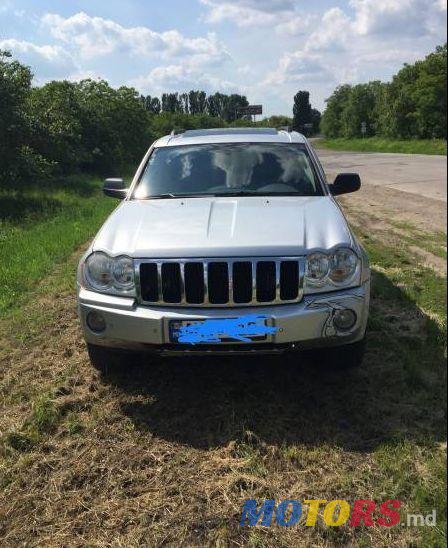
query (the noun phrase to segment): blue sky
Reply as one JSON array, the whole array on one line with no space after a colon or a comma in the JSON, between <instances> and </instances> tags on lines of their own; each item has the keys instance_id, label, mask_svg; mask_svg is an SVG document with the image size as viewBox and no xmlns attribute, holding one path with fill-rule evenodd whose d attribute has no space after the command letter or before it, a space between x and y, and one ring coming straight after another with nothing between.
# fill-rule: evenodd
<instances>
[{"instance_id":1,"label":"blue sky","mask_svg":"<svg viewBox=\"0 0 448 548\"><path fill-rule=\"evenodd\" d=\"M0 0L0 49L9 49L20 60L32 67L37 85L52 79L104 78L114 86L131 85L144 94L159 95L164 91L186 91L192 89L203 89L210 93L215 91L245 93L251 103L263 103L265 114L291 114L293 94L300 89L310 90L312 105L323 110L325 100L337 85L378 79L387 80L405 63L421 58L446 40L446 0L317 0L313 2L302 0L101 0L66 0L62 1Z\"/></svg>"}]
</instances>

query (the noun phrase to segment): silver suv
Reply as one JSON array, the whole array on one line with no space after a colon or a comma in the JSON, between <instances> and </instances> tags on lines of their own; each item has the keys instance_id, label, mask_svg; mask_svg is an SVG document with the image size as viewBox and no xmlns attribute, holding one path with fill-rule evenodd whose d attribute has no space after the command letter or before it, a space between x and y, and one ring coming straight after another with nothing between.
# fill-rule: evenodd
<instances>
[{"instance_id":1,"label":"silver suv","mask_svg":"<svg viewBox=\"0 0 448 548\"><path fill-rule=\"evenodd\" d=\"M123 199L104 224L80 262L78 273L79 315L92 364L104 370L120 350L142 349L164 355L281 353L314 348L320 357L339 367L358 365L362 359L369 303L370 271L367 256L352 232L334 196L359 190L360 176L350 173L338 174L333 184L328 184L317 156L307 139L299 133L272 129L228 129L193 130L162 137L151 146L142 161L129 188L119 179L106 179L104 194Z\"/></svg>"}]
</instances>

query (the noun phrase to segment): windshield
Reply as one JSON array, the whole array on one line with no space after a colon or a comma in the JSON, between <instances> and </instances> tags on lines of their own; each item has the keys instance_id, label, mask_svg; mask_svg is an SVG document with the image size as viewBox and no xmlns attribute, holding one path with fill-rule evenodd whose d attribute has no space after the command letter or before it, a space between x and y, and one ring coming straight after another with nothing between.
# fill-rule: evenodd
<instances>
[{"instance_id":1,"label":"windshield","mask_svg":"<svg viewBox=\"0 0 448 548\"><path fill-rule=\"evenodd\" d=\"M249 143L235 143L223 144L212 144L188 145L155 148L150 157L140 180L133 194L133 198L140 199L196 196L269 195L322 196L321 188L305 147L297 144Z\"/></svg>"}]
</instances>

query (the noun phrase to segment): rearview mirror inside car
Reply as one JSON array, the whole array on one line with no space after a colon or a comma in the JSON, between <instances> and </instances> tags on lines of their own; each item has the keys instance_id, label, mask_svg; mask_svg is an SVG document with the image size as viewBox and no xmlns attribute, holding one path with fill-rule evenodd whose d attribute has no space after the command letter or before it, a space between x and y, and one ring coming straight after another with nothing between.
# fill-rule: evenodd
<instances>
[{"instance_id":1,"label":"rearview mirror inside car","mask_svg":"<svg viewBox=\"0 0 448 548\"><path fill-rule=\"evenodd\" d=\"M339 173L336 177L332 185L330 185L330 190L333 195L339 195L354 192L360 189L361 185L361 181L360 176L356 173Z\"/></svg>"},{"instance_id":2,"label":"rearview mirror inside car","mask_svg":"<svg viewBox=\"0 0 448 548\"><path fill-rule=\"evenodd\" d=\"M127 189L124 182L122 178L107 178L104 183L103 189L103 193L108 196L120 199L124 199L126 196L129 189Z\"/></svg>"}]
</instances>

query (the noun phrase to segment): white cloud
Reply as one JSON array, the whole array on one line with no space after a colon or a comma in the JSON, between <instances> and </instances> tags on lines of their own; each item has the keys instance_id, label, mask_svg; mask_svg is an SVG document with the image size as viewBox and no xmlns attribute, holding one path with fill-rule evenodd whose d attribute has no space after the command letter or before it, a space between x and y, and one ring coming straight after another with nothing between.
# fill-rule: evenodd
<instances>
[{"instance_id":1,"label":"white cloud","mask_svg":"<svg viewBox=\"0 0 448 548\"><path fill-rule=\"evenodd\" d=\"M205 17L205 21L209 23L219 23L225 21L230 21L241 27L274 25L278 22L280 17L293 12L295 5L292 0L226 0L222 1L218 0L200 0L209 10Z\"/></svg>"},{"instance_id":2,"label":"white cloud","mask_svg":"<svg viewBox=\"0 0 448 548\"><path fill-rule=\"evenodd\" d=\"M321 56L303 51L298 51L284 54L279 61L278 68L267 76L264 83L268 85L280 85L298 83L303 83L330 82L334 80L332 72L323 64Z\"/></svg>"},{"instance_id":3,"label":"white cloud","mask_svg":"<svg viewBox=\"0 0 448 548\"><path fill-rule=\"evenodd\" d=\"M98 17L92 17L82 11L70 17L65 18L57 14L47 14L42 17L43 26L48 29L53 37L64 42L69 46L77 49L83 58L88 59L117 52L127 52L140 56L161 55L168 58L173 57L188 56L188 62L195 64L217 63L229 57L225 47L217 39L215 33L209 33L206 37L188 38L176 30L172 30L159 33L145 27L125 27L111 20Z\"/></svg>"},{"instance_id":4,"label":"white cloud","mask_svg":"<svg viewBox=\"0 0 448 548\"><path fill-rule=\"evenodd\" d=\"M196 68L188 67L184 65L170 65L168 66L160 66L153 69L147 75L138 77L128 83L144 93L157 94L163 92L184 92L193 89L202 89L208 93L212 93L217 91L229 93L243 93L241 86L229 81L205 74Z\"/></svg>"},{"instance_id":5,"label":"white cloud","mask_svg":"<svg viewBox=\"0 0 448 548\"><path fill-rule=\"evenodd\" d=\"M316 16L303 14L298 16L288 17L285 21L278 24L275 28L276 32L281 35L302 36L306 34L316 22Z\"/></svg>"},{"instance_id":6,"label":"white cloud","mask_svg":"<svg viewBox=\"0 0 448 548\"><path fill-rule=\"evenodd\" d=\"M4 21L2 39L7 27L12 28L9 40L0 39L0 48L12 50L15 57L32 67L40 83L53 78L80 79L84 77L103 77L118 86L125 82L151 94L202 88L209 92L219 91L251 94L252 101L264 103L266 113L283 112L290 108L291 98L298 89L310 89L312 104L322 108L324 100L340 82L354 83L376 79L389 79L406 61L411 63L427 54L446 40L446 0L347 0L325 7L319 2L307 2L296 0L199 0L202 6L202 24L218 33L203 33L199 36L191 36L185 29L195 25L191 13L185 9L185 19L177 29L156 31L138 21L132 25L82 12L67 16L51 12L37 20L36 11L28 7L24 13L30 28L18 20L13 0L0 0L0 15ZM232 46L233 64L224 62L231 57L221 39L221 31ZM47 34L43 44L31 43L29 36L42 36L42 30ZM221 23L227 23L226 27L212 27ZM33 28L41 21L41 29Z\"/></svg>"},{"instance_id":7,"label":"white cloud","mask_svg":"<svg viewBox=\"0 0 448 548\"><path fill-rule=\"evenodd\" d=\"M22 62L33 67L38 65L38 72L37 76L39 81L54 78L62 78L66 76L68 72L77 68L71 55L58 45L39 45L26 41L22 41L14 39L0 40L0 49L9 50Z\"/></svg>"},{"instance_id":8,"label":"white cloud","mask_svg":"<svg viewBox=\"0 0 448 548\"><path fill-rule=\"evenodd\" d=\"M440 10L444 8L441 0L350 0L350 4L356 11L354 26L356 32L361 35L372 35L387 36L393 39L398 36L417 37L426 35L430 32L431 20L437 11L437 17L440 18Z\"/></svg>"},{"instance_id":9,"label":"white cloud","mask_svg":"<svg viewBox=\"0 0 448 548\"><path fill-rule=\"evenodd\" d=\"M308 38L305 48L310 51L324 51L330 49L332 50L344 48L347 44L352 33L352 23L350 19L341 9L336 7L326 11L323 15L320 23L316 25L317 29Z\"/></svg>"}]
</instances>

